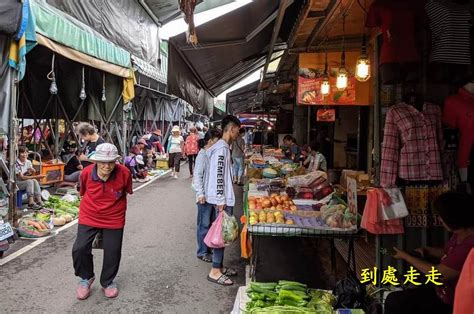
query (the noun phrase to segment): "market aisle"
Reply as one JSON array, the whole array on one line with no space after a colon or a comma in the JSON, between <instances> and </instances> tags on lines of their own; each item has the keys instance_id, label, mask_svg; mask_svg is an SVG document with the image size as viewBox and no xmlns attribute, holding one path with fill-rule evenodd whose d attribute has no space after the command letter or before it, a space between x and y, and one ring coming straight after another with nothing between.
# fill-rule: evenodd
<instances>
[{"instance_id":1,"label":"market aisle","mask_svg":"<svg viewBox=\"0 0 474 314\"><path fill-rule=\"evenodd\" d=\"M227 250L226 264L239 269L240 275L235 286L230 288L219 287L205 281L210 266L198 260L195 256L195 229L196 211L193 193L185 170L179 180L168 178L161 179L140 190L130 197L121 266L117 280L120 290L120 296L115 300L107 300L99 288L98 282L94 283L92 295L87 301L79 301L74 298L77 281L73 273L71 254L72 245L75 238L76 227L71 228L0 268L0 293L2 299L0 308L2 312L63 312L67 311L82 312L111 312L218 313L229 313L232 308L238 285L244 285L244 265L241 261L239 246L235 244ZM100 274L102 255L101 250L94 250L96 265L96 277ZM241 205L241 191L235 191Z\"/></svg>"}]
</instances>

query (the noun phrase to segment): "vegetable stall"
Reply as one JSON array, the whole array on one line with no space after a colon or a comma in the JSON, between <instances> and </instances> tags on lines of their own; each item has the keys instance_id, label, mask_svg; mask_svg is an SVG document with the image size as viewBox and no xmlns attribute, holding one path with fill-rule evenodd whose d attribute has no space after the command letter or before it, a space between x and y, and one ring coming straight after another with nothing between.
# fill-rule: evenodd
<instances>
[{"instance_id":1,"label":"vegetable stall","mask_svg":"<svg viewBox=\"0 0 474 314\"><path fill-rule=\"evenodd\" d=\"M299 238L328 239L332 242L336 239L341 239L348 242L348 252L349 260L354 259L354 240L364 236L357 226L361 219L357 212L328 181L326 173L319 171L306 173L306 169L284 158L280 150L271 148L261 150L249 150L246 160L246 176L247 180L244 190L244 228L241 237L242 256L250 258L250 283L245 298L249 298L247 312L252 313L287 313L290 309L281 309L281 306L291 306L296 307L292 313L331 313L333 305L329 305L330 311L323 311L307 306L315 303L317 299L321 297L318 290L311 290L303 283L296 284L296 288L290 284L286 286L286 281L277 278L278 274L270 280L279 284L267 284L267 288L273 288L271 292L261 291L265 284L255 284L260 281L259 267L270 265L276 261L262 260L261 247L262 239L271 238L275 240L286 238ZM331 244L331 256L335 256L335 247ZM355 270L355 262L349 264L349 270ZM286 298L290 298L290 302L281 302ZM256 305L257 310L251 306ZM279 249L277 244L274 249ZM291 256L291 251L286 253Z\"/></svg>"},{"instance_id":2,"label":"vegetable stall","mask_svg":"<svg viewBox=\"0 0 474 314\"><path fill-rule=\"evenodd\" d=\"M17 233L21 238L34 239L51 235L55 227L60 227L72 222L79 217L79 207L80 199L76 196L67 194L62 197L56 196L49 196L45 204L43 209L26 215L19 219L18 224Z\"/></svg>"}]
</instances>

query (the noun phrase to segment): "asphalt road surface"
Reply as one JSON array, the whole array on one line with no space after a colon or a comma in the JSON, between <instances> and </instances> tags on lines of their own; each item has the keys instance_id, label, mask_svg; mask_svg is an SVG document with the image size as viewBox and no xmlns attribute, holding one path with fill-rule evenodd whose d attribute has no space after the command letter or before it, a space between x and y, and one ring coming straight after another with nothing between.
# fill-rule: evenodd
<instances>
[{"instance_id":1,"label":"asphalt road surface","mask_svg":"<svg viewBox=\"0 0 474 314\"><path fill-rule=\"evenodd\" d=\"M237 242L226 250L225 264L239 270L239 276L234 287L223 287L210 283L206 279L211 265L196 259L196 242L195 238L196 210L194 194L191 188L191 180L187 178L188 172L184 170L178 180L167 177L163 178L136 192L129 200L122 255L121 265L116 281L120 290L120 294L117 299L109 300L103 294L98 281L94 283L91 296L86 301L80 301L75 298L75 291L78 280L74 275L71 252L76 233L77 226L71 227L8 263L0 267L0 313L41 313L87 312L92 313L104 312L125 313L137 312L160 313L229 313L232 308L238 286L244 285L244 264L240 258L240 250ZM93 250L96 276L100 275L102 260L102 250ZM240 189L236 194L238 201L235 214L240 218L242 193Z\"/></svg>"}]
</instances>

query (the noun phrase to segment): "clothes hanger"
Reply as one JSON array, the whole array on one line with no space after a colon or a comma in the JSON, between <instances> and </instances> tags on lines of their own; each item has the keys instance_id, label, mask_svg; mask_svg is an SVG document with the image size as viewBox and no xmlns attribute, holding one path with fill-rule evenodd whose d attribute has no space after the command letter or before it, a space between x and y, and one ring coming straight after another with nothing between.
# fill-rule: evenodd
<instances>
[{"instance_id":1,"label":"clothes hanger","mask_svg":"<svg viewBox=\"0 0 474 314\"><path fill-rule=\"evenodd\" d=\"M414 90L416 89L411 89L411 91L404 95L403 100L403 102L412 106L416 109L421 112L423 111L424 100L421 94L418 93Z\"/></svg>"}]
</instances>

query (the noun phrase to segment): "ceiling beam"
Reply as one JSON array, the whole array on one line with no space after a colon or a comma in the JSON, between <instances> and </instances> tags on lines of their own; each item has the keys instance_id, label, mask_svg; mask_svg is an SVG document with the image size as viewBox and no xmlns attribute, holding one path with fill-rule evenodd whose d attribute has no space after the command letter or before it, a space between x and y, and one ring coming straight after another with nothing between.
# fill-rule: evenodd
<instances>
[{"instance_id":1,"label":"ceiling beam","mask_svg":"<svg viewBox=\"0 0 474 314\"><path fill-rule=\"evenodd\" d=\"M275 22L269 49L265 64L263 70L261 81L263 81L267 72L269 64L270 64L273 52L274 46L278 37L278 36L281 26L287 7L291 5L293 2L293 0L280 0L280 6L279 4L278 14L277 18Z\"/></svg>"},{"instance_id":2,"label":"ceiling beam","mask_svg":"<svg viewBox=\"0 0 474 314\"><path fill-rule=\"evenodd\" d=\"M325 10L325 18L323 19L318 20L306 43L306 47L310 47L314 41L320 34L328 23L329 21L335 13L337 9L340 5L341 4L341 0L330 0L329 4Z\"/></svg>"},{"instance_id":3,"label":"ceiling beam","mask_svg":"<svg viewBox=\"0 0 474 314\"><path fill-rule=\"evenodd\" d=\"M308 15L306 16L309 18L325 18L326 16L326 11L324 10L322 11L309 11Z\"/></svg>"},{"instance_id":4,"label":"ceiling beam","mask_svg":"<svg viewBox=\"0 0 474 314\"><path fill-rule=\"evenodd\" d=\"M193 50L206 49L211 49L224 47L236 45L240 45L246 43L246 39L238 39L240 40L222 41L211 42L199 43L195 46L191 45L181 45L180 44L179 49L183 51Z\"/></svg>"},{"instance_id":5,"label":"ceiling beam","mask_svg":"<svg viewBox=\"0 0 474 314\"><path fill-rule=\"evenodd\" d=\"M254 29L251 33L246 36L245 40L248 42L250 41L258 34L270 24L276 18L278 14L278 10L275 10L272 14Z\"/></svg>"},{"instance_id":6,"label":"ceiling beam","mask_svg":"<svg viewBox=\"0 0 474 314\"><path fill-rule=\"evenodd\" d=\"M337 36L325 41L318 45L314 45L309 47L305 47L293 48L288 50L288 54L292 55L301 53L306 52L328 52L333 50L336 51L342 51L342 36ZM344 40L344 47L346 51L350 51L353 49L360 49L362 44L363 35L359 35L355 36L346 36Z\"/></svg>"},{"instance_id":7,"label":"ceiling beam","mask_svg":"<svg viewBox=\"0 0 474 314\"><path fill-rule=\"evenodd\" d=\"M294 25L290 33L288 41L288 48L292 48L296 40L296 38L300 29L304 23L309 13L313 3L313 0L308 0L305 4L301 9L298 16L297 20ZM285 52L277 68L277 69L276 73L280 72L280 70L282 66L286 61L287 55L287 51L285 51Z\"/></svg>"}]
</instances>

